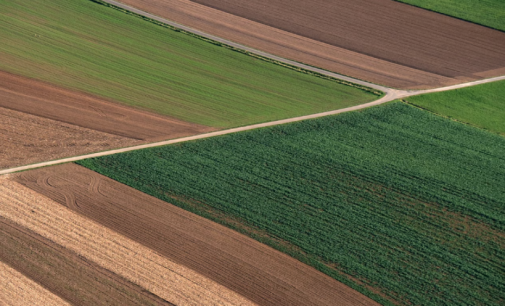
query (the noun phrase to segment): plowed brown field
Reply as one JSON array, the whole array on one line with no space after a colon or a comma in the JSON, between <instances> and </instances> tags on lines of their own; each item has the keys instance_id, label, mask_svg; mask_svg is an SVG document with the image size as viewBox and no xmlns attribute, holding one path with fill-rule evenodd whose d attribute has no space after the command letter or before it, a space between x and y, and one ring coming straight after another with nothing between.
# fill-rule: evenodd
<instances>
[{"instance_id":1,"label":"plowed brown field","mask_svg":"<svg viewBox=\"0 0 505 306\"><path fill-rule=\"evenodd\" d=\"M154 250L171 260L189 268L209 278L260 305L377 305L373 301L366 297L318 271L243 235L114 181L77 165L69 164L20 173L14 176L14 180L39 193L43 194L57 202Z\"/></svg>"},{"instance_id":2,"label":"plowed brown field","mask_svg":"<svg viewBox=\"0 0 505 306\"><path fill-rule=\"evenodd\" d=\"M0 71L0 107L8 108L14 110L102 132L134 139L146 140L176 138L205 132L215 129L154 114L118 104L83 93L68 90L46 83Z\"/></svg>"},{"instance_id":3,"label":"plowed brown field","mask_svg":"<svg viewBox=\"0 0 505 306\"><path fill-rule=\"evenodd\" d=\"M18 224L16 228L4 227L0 239L2 259L8 261L14 266L53 291L71 301L76 305L111 305L146 304L153 305L166 303L151 294L177 305L221 305L226 306L236 305L253 306L254 304L232 291L187 268L165 258L137 243L64 207L48 198L13 181L0 178L0 216L12 223ZM31 239L22 233L32 233ZM78 260L71 253L79 254ZM23 229L21 234L17 229ZM118 278L125 278L127 282ZM137 289L141 287L142 293Z\"/></svg>"},{"instance_id":4,"label":"plowed brown field","mask_svg":"<svg viewBox=\"0 0 505 306\"><path fill-rule=\"evenodd\" d=\"M94 152L138 144L142 142L176 138L210 131L215 129L161 116L123 106L88 95L59 88L46 83L0 71L0 169Z\"/></svg>"},{"instance_id":5,"label":"plowed brown field","mask_svg":"<svg viewBox=\"0 0 505 306\"><path fill-rule=\"evenodd\" d=\"M0 260L8 264L34 281L40 284L58 296L75 305L88 305L92 306L105 305L173 305L152 294L94 263L87 260L57 244L35 233L0 216ZM51 303L43 303L40 305L54 305Z\"/></svg>"},{"instance_id":6,"label":"plowed brown field","mask_svg":"<svg viewBox=\"0 0 505 306\"><path fill-rule=\"evenodd\" d=\"M212 34L281 56L359 78L393 87L404 88L419 88L438 87L498 75L505 73L505 34L494 30L389 0L319 0L313 1L267 0L121 0L121 2Z\"/></svg>"}]
</instances>

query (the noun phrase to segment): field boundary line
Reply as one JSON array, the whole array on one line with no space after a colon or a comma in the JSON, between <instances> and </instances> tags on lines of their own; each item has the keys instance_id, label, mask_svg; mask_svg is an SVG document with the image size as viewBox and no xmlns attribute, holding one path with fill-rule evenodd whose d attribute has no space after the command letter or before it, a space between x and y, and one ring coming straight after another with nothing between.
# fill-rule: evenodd
<instances>
[{"instance_id":1,"label":"field boundary line","mask_svg":"<svg viewBox=\"0 0 505 306\"><path fill-rule=\"evenodd\" d=\"M297 122L310 119L314 119L347 112L359 110L389 102L395 100L416 95L429 93L446 91L478 85L503 80L505 80L505 75L502 76L476 81L450 86L427 90L406 91L402 90L389 89L388 93L380 99L370 102L346 108L285 119L222 130L190 136L151 143L88 154L33 164L0 170L0 175L4 175L12 173L60 164L78 161L85 159L99 157L128 152L190 141L231 134L239 132Z\"/></svg>"},{"instance_id":2,"label":"field boundary line","mask_svg":"<svg viewBox=\"0 0 505 306\"><path fill-rule=\"evenodd\" d=\"M297 68L323 76L339 80L345 85L371 92L378 95L379 94L370 89L378 90L387 94L391 89L387 87L354 78L329 71L311 66L287 59L256 49L198 30L169 20L141 10L114 0L90 0L99 4L106 4L132 13L161 23L185 32L222 44L229 47L233 50L240 51L245 54L252 56L258 56L267 60L273 61L272 64L284 64L286 68Z\"/></svg>"}]
</instances>

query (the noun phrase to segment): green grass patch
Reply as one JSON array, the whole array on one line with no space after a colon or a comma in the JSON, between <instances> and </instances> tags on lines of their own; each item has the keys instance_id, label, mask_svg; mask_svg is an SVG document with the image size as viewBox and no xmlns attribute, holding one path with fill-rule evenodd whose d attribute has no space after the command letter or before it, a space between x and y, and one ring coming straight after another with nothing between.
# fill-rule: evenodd
<instances>
[{"instance_id":1,"label":"green grass patch","mask_svg":"<svg viewBox=\"0 0 505 306\"><path fill-rule=\"evenodd\" d=\"M440 13L475 23L499 30L505 31L505 1L501 0L394 0L409 4Z\"/></svg>"},{"instance_id":2,"label":"green grass patch","mask_svg":"<svg viewBox=\"0 0 505 306\"><path fill-rule=\"evenodd\" d=\"M405 99L410 103L435 113L496 133L505 135L505 81L494 82L455 90L410 97Z\"/></svg>"},{"instance_id":3,"label":"green grass patch","mask_svg":"<svg viewBox=\"0 0 505 306\"><path fill-rule=\"evenodd\" d=\"M144 19L88 0L0 0L0 69L51 82L66 87L81 90L137 107L146 109L192 122L222 128L249 124L342 108L373 100L378 96L368 89L346 86L333 79L326 79L319 75L301 72L234 50Z\"/></svg>"},{"instance_id":4,"label":"green grass patch","mask_svg":"<svg viewBox=\"0 0 505 306\"><path fill-rule=\"evenodd\" d=\"M505 298L505 151L505 138L430 113L406 104L398 102L356 112L174 145L85 160L77 163L137 189L240 231L291 255L385 304L444 305L500 305Z\"/></svg>"}]
</instances>

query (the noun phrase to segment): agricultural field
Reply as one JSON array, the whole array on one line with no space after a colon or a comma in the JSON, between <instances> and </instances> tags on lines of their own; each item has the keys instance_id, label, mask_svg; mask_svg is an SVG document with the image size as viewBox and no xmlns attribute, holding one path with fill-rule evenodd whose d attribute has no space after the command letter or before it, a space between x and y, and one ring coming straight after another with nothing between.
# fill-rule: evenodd
<instances>
[{"instance_id":1,"label":"agricultural field","mask_svg":"<svg viewBox=\"0 0 505 306\"><path fill-rule=\"evenodd\" d=\"M505 299L504 263L505 241L505 139L500 136L438 116L401 102L396 102L357 112L168 146L80 161L79 164L153 196L228 226L276 248L306 263L362 292L382 304L449 305L483 304L498 305Z\"/></svg>"},{"instance_id":2,"label":"agricultural field","mask_svg":"<svg viewBox=\"0 0 505 306\"><path fill-rule=\"evenodd\" d=\"M147 21L141 18L101 5L97 1L83 0L57 0L53 1L35 0L0 0L1 9L0 16L0 70L45 81L66 88L80 91L189 122L219 128L243 125L336 109L363 103L375 99L377 95L367 91L340 84L338 80L328 80L270 63L262 60Z\"/></svg>"},{"instance_id":3,"label":"agricultural field","mask_svg":"<svg viewBox=\"0 0 505 306\"><path fill-rule=\"evenodd\" d=\"M194 2L297 35L396 64L451 79L455 82L463 82L503 74L505 70L505 33L411 6L389 0L344 0L328 1L324 0L310 1L269 0L192 0ZM441 83L413 85L418 89L421 85L439 87L447 84ZM393 83L387 86L400 87ZM367 67L371 70L379 68Z\"/></svg>"},{"instance_id":4,"label":"agricultural field","mask_svg":"<svg viewBox=\"0 0 505 306\"><path fill-rule=\"evenodd\" d=\"M445 92L433 93L410 97L406 99L409 103L438 114L496 133L505 135L505 81L499 81Z\"/></svg>"},{"instance_id":5,"label":"agricultural field","mask_svg":"<svg viewBox=\"0 0 505 306\"><path fill-rule=\"evenodd\" d=\"M501 0L478 0L480 1L471 0L394 0L396 1L405 3L444 14L496 29L498 30L505 31L505 2Z\"/></svg>"}]
</instances>

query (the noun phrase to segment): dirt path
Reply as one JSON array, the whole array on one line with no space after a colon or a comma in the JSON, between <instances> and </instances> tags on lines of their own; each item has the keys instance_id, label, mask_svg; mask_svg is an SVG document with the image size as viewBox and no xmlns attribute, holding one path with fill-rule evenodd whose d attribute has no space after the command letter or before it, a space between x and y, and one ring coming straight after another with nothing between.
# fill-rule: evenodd
<instances>
[{"instance_id":1,"label":"dirt path","mask_svg":"<svg viewBox=\"0 0 505 306\"><path fill-rule=\"evenodd\" d=\"M234 133L255 129L284 124L323 117L366 108L378 105L398 99L421 94L458 89L501 80L505 80L505 76L498 77L445 87L427 90L408 91L388 89L385 96L375 101L347 108L315 114L275 121L235 128L207 133L203 134L164 141L141 145L85 155L78 156L24 166L2 170L0 170L1 175L48 166L72 162L85 159L116 154L143 149L190 141Z\"/></svg>"},{"instance_id":2,"label":"dirt path","mask_svg":"<svg viewBox=\"0 0 505 306\"><path fill-rule=\"evenodd\" d=\"M69 208L75 212L137 242L170 260L192 270L259 305L289 306L294 305L378 305L369 298L311 267L244 235L211 221L141 192L83 167L73 164L68 164L21 173L13 176L13 180ZM201 296L206 296L212 292L202 292ZM67 219L75 220L74 216Z\"/></svg>"},{"instance_id":3,"label":"dirt path","mask_svg":"<svg viewBox=\"0 0 505 306\"><path fill-rule=\"evenodd\" d=\"M397 88L430 88L454 84L499 75L505 73L505 62L503 48L497 47L500 40L493 37L505 36L500 33L445 16L386 0L328 0L302 1L280 0L270 1L258 0L119 0L124 4L210 34L265 52L357 78ZM501 72L494 69L502 68Z\"/></svg>"}]
</instances>

